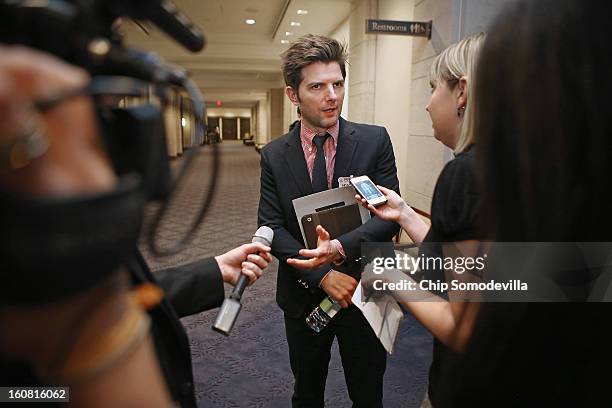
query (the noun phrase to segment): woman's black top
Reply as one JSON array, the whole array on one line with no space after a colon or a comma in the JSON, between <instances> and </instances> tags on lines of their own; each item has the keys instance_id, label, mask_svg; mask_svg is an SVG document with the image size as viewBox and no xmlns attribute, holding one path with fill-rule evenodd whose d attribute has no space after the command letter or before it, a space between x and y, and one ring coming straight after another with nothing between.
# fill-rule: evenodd
<instances>
[{"instance_id":1,"label":"woman's black top","mask_svg":"<svg viewBox=\"0 0 612 408\"><path fill-rule=\"evenodd\" d=\"M480 198L475 169L475 149L472 145L465 151L459 154L444 167L437 181L432 199L431 214L431 226L420 248L420 254L429 257L443 257L441 243L481 239L479 222L480 208ZM440 379L447 363L455 355L449 349L434 338L433 357L429 375L429 397L435 408L438 395L438 391L443 388ZM427 270L422 272L421 278L444 281L444 270ZM444 298L445 293L437 293Z\"/></svg>"},{"instance_id":2,"label":"woman's black top","mask_svg":"<svg viewBox=\"0 0 612 408\"><path fill-rule=\"evenodd\" d=\"M612 388L609 381L612 362L612 301L587 303L584 299L572 299L568 303L484 303L465 353L458 355L434 339L433 359L430 371L429 397L434 408L459 407L525 407L540 406L567 407L590 406L595 407L612 406ZM431 212L431 227L419 251L429 256L443 256L440 243L486 239L481 223L481 202L475 168L475 149L471 148L448 163L442 171L434 191ZM443 271L424 271L425 277L444 280ZM606 239L605 233L594 231L595 241ZM564 255L570 260L580 256L576 253L570 252ZM605 269L607 275L612 276L612 269ZM543 273L540 269L531 273Z\"/></svg>"}]
</instances>

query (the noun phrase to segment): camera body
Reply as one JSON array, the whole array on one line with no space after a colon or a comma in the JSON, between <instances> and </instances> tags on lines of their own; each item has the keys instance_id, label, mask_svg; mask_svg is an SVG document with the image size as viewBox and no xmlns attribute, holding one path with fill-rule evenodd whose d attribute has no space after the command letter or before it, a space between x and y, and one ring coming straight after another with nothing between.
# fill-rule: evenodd
<instances>
[{"instance_id":1,"label":"camera body","mask_svg":"<svg viewBox=\"0 0 612 408\"><path fill-rule=\"evenodd\" d=\"M0 0L0 43L21 44L53 54L68 62L82 67L89 71L92 77L92 85L89 90L93 97L97 108L103 137L116 172L120 176L134 171L140 176L148 200L166 200L171 193L173 184L168 160L164 120L160 107L150 104L122 108L104 103L108 96L114 97L135 94L151 86L163 102L167 90L172 87L184 87L188 79L185 71L165 63L154 54L128 48L122 44L123 39L117 27L122 18L151 21L190 50L199 51L204 45L203 33L189 21L170 1L150 0L75 0L71 1L51 0L43 2ZM193 105L202 106L196 113L196 127L201 135L205 132L203 101ZM198 99L198 95L192 95L192 99Z\"/></svg>"},{"instance_id":2,"label":"camera body","mask_svg":"<svg viewBox=\"0 0 612 408\"><path fill-rule=\"evenodd\" d=\"M183 87L190 95L196 120L196 130L201 136L205 130L205 112L203 100L184 70L167 64L154 54L125 47L117 24L121 18L151 21L188 49L198 52L204 45L204 35L168 0L59 0L35 1L0 0L0 43L23 45L53 54L69 63L83 67L90 73L92 80L85 93L91 95L98 115L98 125L119 181L114 190L103 194L47 199L22 197L0 190L0 223L5 233L0 236L0 256L6 264L0 274L5 283L0 291L0 302L36 303L65 297L95 285L134 254L143 222L145 201L156 200L162 203L148 233L152 254L159 255L178 252L203 219L211 199L207 197L198 218L187 235L170 250L163 251L155 246L155 233L174 188L187 166L188 159L176 179L171 173L167 149L163 108L170 90L175 87ZM119 101L125 96L142 96L145 91L159 98L159 104L147 103L131 106L120 105ZM214 154L209 197L214 189L219 158Z\"/></svg>"}]
</instances>

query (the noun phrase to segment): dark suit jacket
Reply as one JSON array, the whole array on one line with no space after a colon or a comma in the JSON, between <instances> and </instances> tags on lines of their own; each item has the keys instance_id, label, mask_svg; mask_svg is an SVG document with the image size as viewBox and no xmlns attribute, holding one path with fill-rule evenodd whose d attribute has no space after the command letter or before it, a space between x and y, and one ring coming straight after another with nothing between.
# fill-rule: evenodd
<instances>
[{"instance_id":1,"label":"dark suit jacket","mask_svg":"<svg viewBox=\"0 0 612 408\"><path fill-rule=\"evenodd\" d=\"M179 319L180 318L220 306L224 298L224 288L221 273L214 258L208 258L188 264L162 270L152 273L139 252L128 264L132 279L135 284L146 282L156 282L164 291L165 297L159 305L149 312L152 320L152 331L156 352L172 398L179 403L181 407L196 407L193 381L192 364L189 342L186 332Z\"/></svg>"},{"instance_id":2,"label":"dark suit jacket","mask_svg":"<svg viewBox=\"0 0 612 408\"><path fill-rule=\"evenodd\" d=\"M298 251L305 247L291 200L314 193L312 187L300 141L300 126L295 126L291 132L267 144L261 151L261 186L258 216L258 226L266 225L275 230L271 253L279 259L276 300L287 316L296 318L301 316L324 297L324 292L317 287L332 265L327 265L321 268L304 271L286 265L287 258L298 257ZM338 187L338 177L368 175L375 183L399 192L399 185L392 145L386 129L382 127L349 122L341 118L332 187ZM376 242L389 241L399 230L398 224L374 217L366 223L351 232L337 238L343 246L347 259L342 268L334 267L359 279L359 261L362 242Z\"/></svg>"}]
</instances>

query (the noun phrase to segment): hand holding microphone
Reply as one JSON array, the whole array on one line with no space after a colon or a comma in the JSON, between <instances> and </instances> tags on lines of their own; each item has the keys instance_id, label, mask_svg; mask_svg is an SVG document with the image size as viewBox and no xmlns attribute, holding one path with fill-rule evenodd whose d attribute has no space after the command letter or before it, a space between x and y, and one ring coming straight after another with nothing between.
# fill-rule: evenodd
<instances>
[{"instance_id":1,"label":"hand holding microphone","mask_svg":"<svg viewBox=\"0 0 612 408\"><path fill-rule=\"evenodd\" d=\"M241 309L241 305L240 301L245 288L249 282L252 283L262 274L262 271L272 259L269 252L274 233L272 229L262 225L253 236L252 243L243 245L215 258L219 265L224 281L236 285L229 297L224 300L216 320L213 326L213 329L228 336Z\"/></svg>"},{"instance_id":2,"label":"hand holding microphone","mask_svg":"<svg viewBox=\"0 0 612 408\"><path fill-rule=\"evenodd\" d=\"M259 242L253 242L233 249L221 255L215 257L221 271L223 281L235 287L241 280L244 285L253 283L261 276L263 271L271 261L270 248L263 243Z\"/></svg>"}]
</instances>

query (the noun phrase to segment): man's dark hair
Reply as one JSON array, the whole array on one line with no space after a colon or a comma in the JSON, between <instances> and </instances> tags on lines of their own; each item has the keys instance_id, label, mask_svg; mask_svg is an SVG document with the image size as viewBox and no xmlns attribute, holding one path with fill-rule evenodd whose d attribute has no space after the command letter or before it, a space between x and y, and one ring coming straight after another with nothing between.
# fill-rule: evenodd
<instances>
[{"instance_id":1,"label":"man's dark hair","mask_svg":"<svg viewBox=\"0 0 612 408\"><path fill-rule=\"evenodd\" d=\"M297 92L302 79L302 68L316 62L330 63L335 62L339 63L343 78L346 78L346 63L347 57L345 45L332 38L312 34L308 34L299 38L281 55L282 59L282 63L281 67L286 85L291 87Z\"/></svg>"}]
</instances>

